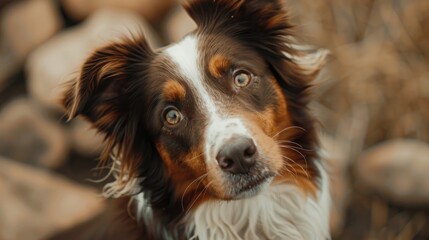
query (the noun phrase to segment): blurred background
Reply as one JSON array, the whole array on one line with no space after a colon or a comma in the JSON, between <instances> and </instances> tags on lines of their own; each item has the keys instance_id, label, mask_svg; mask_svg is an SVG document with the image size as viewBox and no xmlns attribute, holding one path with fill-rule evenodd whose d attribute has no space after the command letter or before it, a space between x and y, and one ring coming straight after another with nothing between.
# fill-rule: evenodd
<instances>
[{"instance_id":1,"label":"blurred background","mask_svg":"<svg viewBox=\"0 0 429 240\"><path fill-rule=\"evenodd\" d=\"M298 25L297 31L307 43L330 50L332 54L314 89L315 99L311 106L320 123L320 133L332 182L333 201L331 228L334 239L429 239L429 94L429 0L288 0L292 21ZM0 240L42 239L91 218L104 209L105 203L99 195L103 182L92 181L104 177L107 171L95 170L101 146L101 136L97 136L87 123L80 119L66 123L58 99L61 95L61 84L73 78L82 62L94 48L142 29L153 47L160 47L178 39L196 27L175 0L0 0Z\"/></svg>"}]
</instances>

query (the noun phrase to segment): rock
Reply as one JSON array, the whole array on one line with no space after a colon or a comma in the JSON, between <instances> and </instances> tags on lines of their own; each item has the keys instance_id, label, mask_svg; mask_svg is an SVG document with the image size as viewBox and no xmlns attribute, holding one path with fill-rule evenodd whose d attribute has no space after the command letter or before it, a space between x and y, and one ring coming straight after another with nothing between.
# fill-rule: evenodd
<instances>
[{"instance_id":1,"label":"rock","mask_svg":"<svg viewBox=\"0 0 429 240\"><path fill-rule=\"evenodd\" d=\"M125 36L130 36L132 32L137 33L143 29L146 37L152 46L159 47L159 40L147 23L137 15L124 11L107 9L103 9L96 13L82 25L70 30L67 30L57 35L35 51L30 55L27 63L26 70L28 77L28 89L31 96L46 107L56 110L63 110L59 100L62 96L64 89L64 83L74 78L81 65L88 55L97 48Z\"/></svg>"},{"instance_id":2,"label":"rock","mask_svg":"<svg viewBox=\"0 0 429 240\"><path fill-rule=\"evenodd\" d=\"M186 12L183 8L184 7L178 7L168 16L163 28L167 38L169 42L175 42L179 40L188 33L196 29L196 24Z\"/></svg>"},{"instance_id":3,"label":"rock","mask_svg":"<svg viewBox=\"0 0 429 240\"><path fill-rule=\"evenodd\" d=\"M357 179L366 190L376 192L382 195L394 203L406 206L425 205L429 205L429 180L428 176L429 164L429 144L416 140L402 139L388 141L378 145L364 152L357 161L355 170Z\"/></svg>"},{"instance_id":4,"label":"rock","mask_svg":"<svg viewBox=\"0 0 429 240\"><path fill-rule=\"evenodd\" d=\"M68 147L67 138L65 133L59 124L49 119L32 103L26 99L22 98L13 100L4 107L0 113L0 155L9 157L21 161L50 168L54 168L60 166L66 158L68 153Z\"/></svg>"},{"instance_id":5,"label":"rock","mask_svg":"<svg viewBox=\"0 0 429 240\"><path fill-rule=\"evenodd\" d=\"M11 49L1 49L0 47L0 92L2 92L11 81L10 80L11 76L18 71L22 61L13 53Z\"/></svg>"},{"instance_id":6,"label":"rock","mask_svg":"<svg viewBox=\"0 0 429 240\"><path fill-rule=\"evenodd\" d=\"M90 15L94 12L101 8L109 7L114 8L119 8L134 11L140 14L148 20L152 22L156 21L162 18L169 9L175 4L176 0L105 0L101 1L97 0L61 0L65 9L65 10L70 17L76 20L81 20Z\"/></svg>"},{"instance_id":7,"label":"rock","mask_svg":"<svg viewBox=\"0 0 429 240\"><path fill-rule=\"evenodd\" d=\"M68 228L89 219L102 211L105 204L94 189L83 187L45 171L27 166L24 164L5 159L0 157L0 239L5 240L16 240L21 239L32 240L45 239L54 233Z\"/></svg>"},{"instance_id":8,"label":"rock","mask_svg":"<svg viewBox=\"0 0 429 240\"><path fill-rule=\"evenodd\" d=\"M338 236L344 227L346 210L348 206L350 193L350 183L347 176L350 163L350 157L349 152L342 142L338 139L325 134L319 134L320 138L320 142L323 150L322 158L326 166L331 185L330 186L332 203L330 215L330 230L333 237Z\"/></svg>"},{"instance_id":9,"label":"rock","mask_svg":"<svg viewBox=\"0 0 429 240\"><path fill-rule=\"evenodd\" d=\"M63 23L61 17L54 6L54 2L49 0L34 0L30 1L14 1L0 12L0 91L5 88L10 77L17 71L24 61L26 56L36 47L47 40L57 32L62 27Z\"/></svg>"},{"instance_id":10,"label":"rock","mask_svg":"<svg viewBox=\"0 0 429 240\"><path fill-rule=\"evenodd\" d=\"M89 156L93 156L97 155L101 152L102 148L103 136L97 133L95 129L92 128L90 123L84 120L80 119L75 119L72 123L69 130L72 144L72 146L75 150L77 152L82 155Z\"/></svg>"},{"instance_id":11,"label":"rock","mask_svg":"<svg viewBox=\"0 0 429 240\"><path fill-rule=\"evenodd\" d=\"M62 19L55 6L53 1L47 0L33 0L29 1L18 1L14 2L5 9L3 11L0 23L1 23L1 35L5 45L10 49L12 49L21 60L32 50L47 40L57 32L63 26Z\"/></svg>"}]
</instances>

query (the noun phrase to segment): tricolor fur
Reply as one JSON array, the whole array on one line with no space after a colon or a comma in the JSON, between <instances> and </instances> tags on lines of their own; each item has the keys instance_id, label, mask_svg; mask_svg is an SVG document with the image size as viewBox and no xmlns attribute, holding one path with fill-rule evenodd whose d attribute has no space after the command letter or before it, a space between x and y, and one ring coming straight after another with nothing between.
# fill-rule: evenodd
<instances>
[{"instance_id":1,"label":"tricolor fur","mask_svg":"<svg viewBox=\"0 0 429 240\"><path fill-rule=\"evenodd\" d=\"M125 239L329 239L329 184L323 165L318 158L318 145L313 119L307 109L311 82L322 66L325 51L308 54L292 42L292 28L280 0L190 0L184 6L199 27L179 42L158 50L152 50L142 37L111 44L95 52L84 64L79 79L70 86L63 100L70 118L83 114L105 136L106 146L103 156L104 162L113 159L113 166L117 171L116 181L106 186L106 195L130 200L130 208L125 207L95 235L87 235L104 239L123 235Z\"/></svg>"}]
</instances>

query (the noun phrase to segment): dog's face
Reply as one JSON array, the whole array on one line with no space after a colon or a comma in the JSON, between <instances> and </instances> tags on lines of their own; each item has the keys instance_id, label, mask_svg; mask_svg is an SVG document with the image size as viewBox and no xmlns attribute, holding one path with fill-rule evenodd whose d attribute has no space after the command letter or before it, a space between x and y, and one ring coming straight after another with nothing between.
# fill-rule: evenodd
<instances>
[{"instance_id":1,"label":"dog's face","mask_svg":"<svg viewBox=\"0 0 429 240\"><path fill-rule=\"evenodd\" d=\"M207 192L219 198L232 199L254 195L279 172L284 165L279 145L272 137L280 130L276 123L281 122L288 122L287 105L279 85L262 57L255 51L226 36L192 34L175 44L161 51L155 59L155 64L149 71L149 78L159 83L158 94L161 98L151 115L154 122L160 122L160 128L156 135L156 146L164 161L169 175L175 178L174 182L185 182L184 187L208 187ZM192 186L188 185L197 178L201 180Z\"/></svg>"},{"instance_id":2,"label":"dog's face","mask_svg":"<svg viewBox=\"0 0 429 240\"><path fill-rule=\"evenodd\" d=\"M237 199L254 196L274 181L294 181L311 190L315 173L313 164L315 140L312 120L307 111L307 88L318 67L305 69L292 59L298 56L287 42L290 27L280 3L273 0L263 0L232 1L192 0L185 7L198 25L198 29L179 42L156 51L151 50L144 40L136 39L110 45L95 52L83 66L80 78L67 91L64 102L70 117L81 114L94 123L95 127L106 135L106 157L113 151L121 160L121 177L125 182L134 177L140 177L143 191L149 191L153 201L162 205L177 199L188 201L190 205L208 198L223 199Z\"/></svg>"}]
</instances>

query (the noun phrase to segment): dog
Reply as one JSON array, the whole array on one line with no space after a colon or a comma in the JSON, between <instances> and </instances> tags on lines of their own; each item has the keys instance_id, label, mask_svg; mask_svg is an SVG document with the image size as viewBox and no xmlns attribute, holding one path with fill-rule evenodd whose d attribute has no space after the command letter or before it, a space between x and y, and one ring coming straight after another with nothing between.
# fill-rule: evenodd
<instances>
[{"instance_id":1,"label":"dog","mask_svg":"<svg viewBox=\"0 0 429 240\"><path fill-rule=\"evenodd\" d=\"M95 128L105 136L105 149L101 157L103 161L110 161L117 180L106 185L104 191L107 197L117 198L104 215L80 226L72 234L75 239L330 239L329 226L329 181L320 157L315 122L308 109L312 81L321 69L326 54L323 50L310 52L294 43L294 29L281 0L189 0L183 4L187 12L197 24L197 29L178 42L157 50L152 50L143 37L135 37L116 42L95 51L84 63L77 80L68 87L63 100L63 104L70 119L80 115L92 122Z\"/></svg>"}]
</instances>

